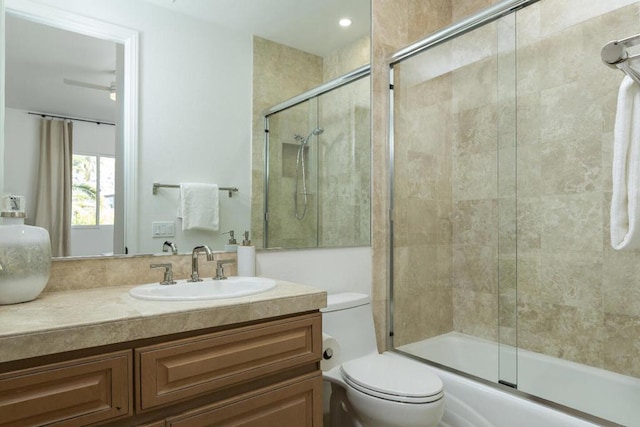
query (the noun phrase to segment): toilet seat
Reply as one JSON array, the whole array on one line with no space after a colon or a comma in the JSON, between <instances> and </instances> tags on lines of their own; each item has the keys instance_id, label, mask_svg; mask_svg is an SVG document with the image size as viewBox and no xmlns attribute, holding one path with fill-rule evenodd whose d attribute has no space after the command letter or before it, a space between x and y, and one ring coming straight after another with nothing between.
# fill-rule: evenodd
<instances>
[{"instance_id":1,"label":"toilet seat","mask_svg":"<svg viewBox=\"0 0 640 427\"><path fill-rule=\"evenodd\" d=\"M443 397L443 385L440 379L426 366L406 358L385 353L383 354L373 354L343 363L341 370L341 374L346 383L362 393L387 400L404 403L424 404L437 401Z\"/></svg>"}]
</instances>

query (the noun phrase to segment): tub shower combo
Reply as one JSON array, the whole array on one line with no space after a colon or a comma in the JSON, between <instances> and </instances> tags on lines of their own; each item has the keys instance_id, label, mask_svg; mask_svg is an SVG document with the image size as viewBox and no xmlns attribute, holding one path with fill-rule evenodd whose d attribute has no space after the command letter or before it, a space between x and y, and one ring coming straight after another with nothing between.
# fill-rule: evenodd
<instances>
[{"instance_id":1,"label":"tub shower combo","mask_svg":"<svg viewBox=\"0 0 640 427\"><path fill-rule=\"evenodd\" d=\"M370 133L370 66L366 65L268 109L265 113L265 164L264 247L300 248L338 246L361 246L370 244L370 168L371 156Z\"/></svg>"},{"instance_id":2,"label":"tub shower combo","mask_svg":"<svg viewBox=\"0 0 640 427\"><path fill-rule=\"evenodd\" d=\"M581 1L510 1L502 1L395 54L389 62L390 83L391 255L390 344L396 351L442 369L442 377L473 378L477 386L505 392L526 402L541 401L599 425L640 426L640 251L612 249L609 226L612 188L612 157L618 89L626 73L640 85L635 48L640 30L640 2L603 0ZM458 413L445 415L447 425L514 425L486 415L481 423ZM460 388L445 381L445 393L451 393L450 409ZM604 66L602 60L625 73Z\"/></svg>"}]
</instances>

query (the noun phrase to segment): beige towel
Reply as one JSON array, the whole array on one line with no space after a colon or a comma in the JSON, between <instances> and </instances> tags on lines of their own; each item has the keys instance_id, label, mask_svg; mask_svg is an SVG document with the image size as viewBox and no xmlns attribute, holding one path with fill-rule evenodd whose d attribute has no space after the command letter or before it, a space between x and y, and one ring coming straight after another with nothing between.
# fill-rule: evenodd
<instances>
[{"instance_id":1,"label":"beige towel","mask_svg":"<svg viewBox=\"0 0 640 427\"><path fill-rule=\"evenodd\" d=\"M177 216L182 219L182 230L198 229L216 231L219 227L219 190L218 185L214 184L190 183L180 183L180 198Z\"/></svg>"}]
</instances>

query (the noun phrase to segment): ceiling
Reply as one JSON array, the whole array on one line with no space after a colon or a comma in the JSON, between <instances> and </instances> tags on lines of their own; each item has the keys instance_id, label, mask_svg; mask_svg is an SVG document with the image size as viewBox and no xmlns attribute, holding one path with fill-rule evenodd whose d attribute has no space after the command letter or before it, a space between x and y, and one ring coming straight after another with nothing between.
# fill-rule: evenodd
<instances>
[{"instance_id":1,"label":"ceiling","mask_svg":"<svg viewBox=\"0 0 640 427\"><path fill-rule=\"evenodd\" d=\"M6 82L5 103L7 107L30 111L113 122L116 114L115 102L109 100L109 93L105 91L74 86L64 84L63 79L71 79L108 87L115 79L116 57L116 44L111 42L55 28L6 15L6 51L5 78Z\"/></svg>"},{"instance_id":2,"label":"ceiling","mask_svg":"<svg viewBox=\"0 0 640 427\"><path fill-rule=\"evenodd\" d=\"M245 31L282 44L320 56L324 56L368 34L370 30L370 0L141 0L167 9L238 31ZM347 28L339 27L338 20L345 17L352 19L352 25Z\"/></svg>"},{"instance_id":3,"label":"ceiling","mask_svg":"<svg viewBox=\"0 0 640 427\"><path fill-rule=\"evenodd\" d=\"M113 122L116 114L115 103L109 99L108 92L63 84L65 78L109 87L115 79L116 47L115 43L73 33L6 15L6 107L17 109ZM134 0L144 2L237 31L252 34L314 54L321 56L347 45L369 33L370 11L370 0ZM336 23L342 17L348 17L354 22L350 28L342 28Z\"/></svg>"}]
</instances>

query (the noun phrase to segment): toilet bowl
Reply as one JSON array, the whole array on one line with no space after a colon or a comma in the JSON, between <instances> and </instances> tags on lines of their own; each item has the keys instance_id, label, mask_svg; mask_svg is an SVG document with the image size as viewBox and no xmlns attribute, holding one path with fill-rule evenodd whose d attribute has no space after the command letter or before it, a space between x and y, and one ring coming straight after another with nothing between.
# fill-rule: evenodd
<instances>
[{"instance_id":1,"label":"toilet bowl","mask_svg":"<svg viewBox=\"0 0 640 427\"><path fill-rule=\"evenodd\" d=\"M444 398L443 384L436 374L427 366L416 361L395 353L389 352L378 354L376 349L372 315L368 296L360 294L336 294L328 296L328 306L323 310L323 332L333 337L340 345L340 352L336 356L341 359L334 362L334 367L323 372L325 380L331 383L330 418L332 427L435 427L440 421L444 412Z\"/></svg>"}]
</instances>

